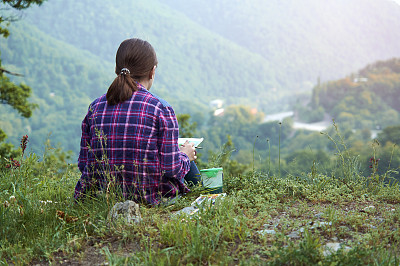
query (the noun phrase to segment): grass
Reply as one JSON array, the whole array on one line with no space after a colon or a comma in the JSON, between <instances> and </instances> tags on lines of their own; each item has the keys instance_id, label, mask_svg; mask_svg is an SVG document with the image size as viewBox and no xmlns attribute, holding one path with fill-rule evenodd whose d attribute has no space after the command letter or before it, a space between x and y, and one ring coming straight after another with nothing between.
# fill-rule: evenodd
<instances>
[{"instance_id":1,"label":"grass","mask_svg":"<svg viewBox=\"0 0 400 266\"><path fill-rule=\"evenodd\" d=\"M247 175L235 176L225 176L224 187L227 196L214 204L206 206L192 216L172 214L190 204L200 194L199 189L181 198L172 206L149 208L141 205L142 222L134 225L120 223L108 224L107 219L108 210L118 199L111 197L100 197L77 204L73 202L73 191L79 176L76 166L70 166L63 163L55 150L48 153L46 158L39 158L33 154L21 156L19 167L0 168L0 264L42 264L55 263L88 264L131 265L276 265L400 265L400 186L395 183L389 184L378 178L374 178L374 182L356 174L354 160L341 151L337 172L331 176L321 175L315 167L307 176L299 177L293 176L275 177L253 171ZM328 247L330 243L339 243L340 249L331 251Z\"/></svg>"}]
</instances>

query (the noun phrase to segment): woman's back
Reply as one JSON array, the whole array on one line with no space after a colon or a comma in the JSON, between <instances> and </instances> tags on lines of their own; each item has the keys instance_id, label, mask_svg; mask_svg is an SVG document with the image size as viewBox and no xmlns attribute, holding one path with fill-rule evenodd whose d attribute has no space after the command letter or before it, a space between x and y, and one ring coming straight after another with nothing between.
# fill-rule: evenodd
<instances>
[{"instance_id":1,"label":"woman's back","mask_svg":"<svg viewBox=\"0 0 400 266\"><path fill-rule=\"evenodd\" d=\"M187 189L179 179L183 179L186 166L182 164L182 154L176 146L179 130L174 111L168 103L149 92L142 86L138 84L139 91L134 92L130 100L116 105L108 105L105 95L97 99L90 105L88 113L82 124L81 152L78 162L79 167L82 172L82 180L96 180L101 187L106 187L107 177L112 176L120 186L124 197L147 202L151 204L157 204L160 196L167 197L174 195L179 191L187 191ZM79 196L82 189L76 189L75 197Z\"/></svg>"}]
</instances>

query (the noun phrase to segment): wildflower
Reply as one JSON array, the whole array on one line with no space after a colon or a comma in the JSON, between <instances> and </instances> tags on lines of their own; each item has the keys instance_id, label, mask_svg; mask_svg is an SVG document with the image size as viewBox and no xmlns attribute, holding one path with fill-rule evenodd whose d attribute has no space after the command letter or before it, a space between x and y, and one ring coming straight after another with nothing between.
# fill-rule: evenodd
<instances>
[{"instance_id":1,"label":"wildflower","mask_svg":"<svg viewBox=\"0 0 400 266\"><path fill-rule=\"evenodd\" d=\"M14 165L13 164L14 168L16 168L20 167L20 162L17 160L15 160L13 161Z\"/></svg>"},{"instance_id":2,"label":"wildflower","mask_svg":"<svg viewBox=\"0 0 400 266\"><path fill-rule=\"evenodd\" d=\"M28 140L29 142L28 137L28 135L24 135L21 140L21 144L20 145L22 149L22 155L23 155L27 146Z\"/></svg>"},{"instance_id":3,"label":"wildflower","mask_svg":"<svg viewBox=\"0 0 400 266\"><path fill-rule=\"evenodd\" d=\"M11 157L9 162L11 163L5 165L5 168L11 168L13 167L14 169L20 167L21 164L20 163L18 160L15 160L12 158Z\"/></svg>"}]
</instances>

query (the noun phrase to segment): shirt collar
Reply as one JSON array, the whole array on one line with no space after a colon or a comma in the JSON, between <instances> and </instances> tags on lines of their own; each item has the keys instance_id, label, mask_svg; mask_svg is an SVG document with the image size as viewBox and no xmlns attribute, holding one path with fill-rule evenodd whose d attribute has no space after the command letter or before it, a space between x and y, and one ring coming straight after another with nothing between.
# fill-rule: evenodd
<instances>
[{"instance_id":1,"label":"shirt collar","mask_svg":"<svg viewBox=\"0 0 400 266\"><path fill-rule=\"evenodd\" d=\"M139 90L146 90L147 92L147 90L141 83L137 82L136 83Z\"/></svg>"}]
</instances>

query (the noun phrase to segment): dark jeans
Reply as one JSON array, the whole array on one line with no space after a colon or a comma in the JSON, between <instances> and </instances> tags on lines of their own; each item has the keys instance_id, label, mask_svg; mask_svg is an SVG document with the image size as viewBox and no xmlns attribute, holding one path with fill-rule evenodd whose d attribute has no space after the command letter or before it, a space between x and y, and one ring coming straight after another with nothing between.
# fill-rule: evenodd
<instances>
[{"instance_id":1,"label":"dark jeans","mask_svg":"<svg viewBox=\"0 0 400 266\"><path fill-rule=\"evenodd\" d=\"M187 183L188 183L190 187L192 186L196 186L200 181L201 183L201 176L200 172L197 167L194 161L191 161L190 164L190 170L186 175L184 178Z\"/></svg>"}]
</instances>

